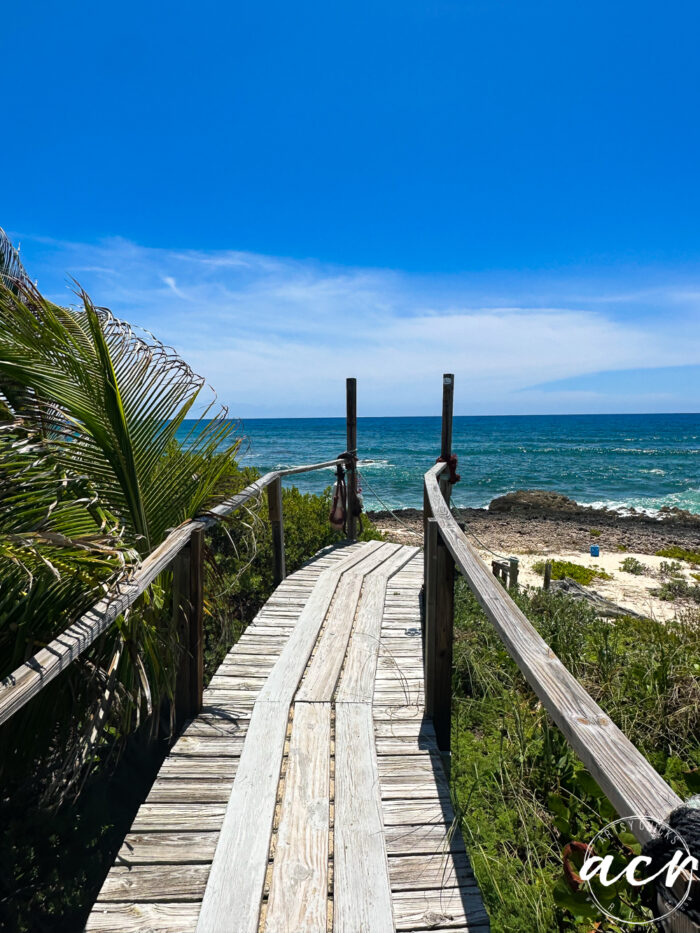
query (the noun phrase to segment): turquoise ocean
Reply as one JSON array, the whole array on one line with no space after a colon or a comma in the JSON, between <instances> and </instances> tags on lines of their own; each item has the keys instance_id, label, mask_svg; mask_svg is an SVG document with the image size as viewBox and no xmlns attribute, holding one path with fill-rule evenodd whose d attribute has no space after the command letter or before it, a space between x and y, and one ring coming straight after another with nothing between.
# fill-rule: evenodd
<instances>
[{"instance_id":1,"label":"turquoise ocean","mask_svg":"<svg viewBox=\"0 0 700 933\"><path fill-rule=\"evenodd\" d=\"M585 415L454 417L453 450L458 456L461 482L454 487L453 500L458 507L485 507L496 496L519 489L545 489L563 493L580 503L625 511L632 507L653 514L665 505L700 513L700 414ZM393 509L422 507L422 476L440 452L440 419L436 417L358 418L358 457L372 462L360 467L366 509L381 509L385 503ZM239 458L241 464L251 465L262 471L332 458L345 450L345 424L343 418L314 419L250 419L240 423L240 434L244 439ZM290 482L304 491L318 492L334 480L331 470L295 476Z\"/></svg>"}]
</instances>

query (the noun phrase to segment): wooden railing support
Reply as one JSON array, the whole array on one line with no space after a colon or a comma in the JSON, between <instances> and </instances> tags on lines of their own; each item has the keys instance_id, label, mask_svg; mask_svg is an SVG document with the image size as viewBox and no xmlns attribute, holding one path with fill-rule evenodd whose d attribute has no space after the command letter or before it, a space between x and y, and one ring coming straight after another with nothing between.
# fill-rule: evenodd
<instances>
[{"instance_id":1,"label":"wooden railing support","mask_svg":"<svg viewBox=\"0 0 700 933\"><path fill-rule=\"evenodd\" d=\"M438 480L445 467L439 462L425 474L425 486L439 537L449 551L459 570L512 657L546 710L621 817L640 815L665 821L671 811L681 804L681 799L570 673L513 601L507 591L496 583L473 546L462 531L443 498ZM643 843L652 834L648 825L643 819L630 828ZM440 626L441 608L438 596L435 616Z\"/></svg>"},{"instance_id":2,"label":"wooden railing support","mask_svg":"<svg viewBox=\"0 0 700 933\"><path fill-rule=\"evenodd\" d=\"M441 458L446 460L452 455L453 404L454 394L454 374L443 374L442 426L441 431ZM439 480L442 493L445 500L449 505L451 490L451 485L449 481L449 474L443 473Z\"/></svg>"},{"instance_id":3,"label":"wooden railing support","mask_svg":"<svg viewBox=\"0 0 700 933\"><path fill-rule=\"evenodd\" d=\"M347 451L353 455L352 469L347 468L347 492L348 496L347 509L347 535L350 540L355 540L357 536L357 517L355 513L357 497L357 479L356 464L357 442L357 413L356 378L347 378L346 383L346 429Z\"/></svg>"},{"instance_id":4,"label":"wooden railing support","mask_svg":"<svg viewBox=\"0 0 700 933\"><path fill-rule=\"evenodd\" d=\"M509 560L508 585L510 589L516 589L518 585L519 566L519 562L518 558L512 557Z\"/></svg>"},{"instance_id":5,"label":"wooden railing support","mask_svg":"<svg viewBox=\"0 0 700 933\"><path fill-rule=\"evenodd\" d=\"M176 721L180 724L201 712L203 691L203 619L204 527L194 528L187 544L179 551L173 562L173 605L176 618L178 637L182 650L182 655L176 681L175 700Z\"/></svg>"},{"instance_id":6,"label":"wooden railing support","mask_svg":"<svg viewBox=\"0 0 700 933\"><path fill-rule=\"evenodd\" d=\"M427 562L429 550L428 543L428 536L429 520L432 516L432 511L426 489L424 485L423 512L423 521L424 561L424 573L423 577L424 583L424 598L427 593L427 585L428 575ZM424 625L425 623L425 612L424 614Z\"/></svg>"},{"instance_id":7,"label":"wooden railing support","mask_svg":"<svg viewBox=\"0 0 700 933\"><path fill-rule=\"evenodd\" d=\"M434 713L435 690L434 685L436 673L435 668L435 630L437 574L437 539L438 533L437 522L430 516L425 523L424 552L424 667L425 711L427 718L432 718Z\"/></svg>"},{"instance_id":8,"label":"wooden railing support","mask_svg":"<svg viewBox=\"0 0 700 933\"><path fill-rule=\"evenodd\" d=\"M278 586L286 577L284 542L283 510L282 493L282 479L278 476L267 488L268 512L272 536L273 558L273 577L274 585Z\"/></svg>"},{"instance_id":9,"label":"wooden railing support","mask_svg":"<svg viewBox=\"0 0 700 933\"><path fill-rule=\"evenodd\" d=\"M441 536L435 519L429 518L428 522L426 550L425 627L425 715L432 718L436 733L438 746L441 752L449 754L451 741L451 710L454 607L454 561Z\"/></svg>"},{"instance_id":10,"label":"wooden railing support","mask_svg":"<svg viewBox=\"0 0 700 933\"><path fill-rule=\"evenodd\" d=\"M552 565L549 561L545 563L543 589L548 590L551 584L552 569Z\"/></svg>"}]
</instances>

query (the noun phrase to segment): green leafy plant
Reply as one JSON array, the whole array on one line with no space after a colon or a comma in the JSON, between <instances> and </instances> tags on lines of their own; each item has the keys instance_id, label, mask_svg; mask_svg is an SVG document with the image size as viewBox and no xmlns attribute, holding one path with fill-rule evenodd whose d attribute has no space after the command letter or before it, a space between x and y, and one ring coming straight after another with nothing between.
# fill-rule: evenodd
<instances>
[{"instance_id":1,"label":"green leafy plant","mask_svg":"<svg viewBox=\"0 0 700 933\"><path fill-rule=\"evenodd\" d=\"M700 604L700 585L696 584L691 584L681 577L673 577L658 587L651 592L663 601L674 601L678 599L689 599Z\"/></svg>"},{"instance_id":2,"label":"green leafy plant","mask_svg":"<svg viewBox=\"0 0 700 933\"><path fill-rule=\"evenodd\" d=\"M114 583L164 539L169 530L226 495L227 470L236 453L235 423L210 401L199 418L187 421L205 383L173 352L149 336L137 336L130 326L95 306L83 291L79 309L69 310L49 302L30 284L13 278L0 283L0 388L6 413L0 440L4 498L11 503L11 527L3 528L2 551L13 585L5 597L0 623L3 676L62 631L93 602L99 587ZM66 677L61 677L13 720L13 727L1 731L3 774L21 761L14 735L33 734L55 777L48 786L56 791L72 783L92 759L91 747L101 736L95 724L116 725L121 736L160 710L162 702L172 696L180 649L169 609L169 574L165 576L82 657ZM64 702L74 710L56 730L47 711ZM183 444L175 440L178 430L186 431ZM27 590L19 600L17 586Z\"/></svg>"},{"instance_id":3,"label":"green leafy plant","mask_svg":"<svg viewBox=\"0 0 700 933\"><path fill-rule=\"evenodd\" d=\"M590 535L594 537L599 537L602 535L602 531L600 529L594 528L590 528L589 531Z\"/></svg>"},{"instance_id":4,"label":"green leafy plant","mask_svg":"<svg viewBox=\"0 0 700 933\"><path fill-rule=\"evenodd\" d=\"M700 551L682 548L679 546L673 546L661 549L656 552L657 556L672 558L676 560L683 560L696 565L700 565Z\"/></svg>"},{"instance_id":5,"label":"green leafy plant","mask_svg":"<svg viewBox=\"0 0 700 933\"><path fill-rule=\"evenodd\" d=\"M648 571L648 568L641 562L637 558L629 557L623 560L620 565L620 571L635 575L641 575Z\"/></svg>"},{"instance_id":6,"label":"green leafy plant","mask_svg":"<svg viewBox=\"0 0 700 933\"><path fill-rule=\"evenodd\" d=\"M596 578L607 580L612 579L611 575L598 568L591 568L568 561L555 560L551 561L552 573L552 579L562 579L568 577L583 585L588 585ZM544 575L546 561L541 560L533 563L533 572Z\"/></svg>"},{"instance_id":7,"label":"green leafy plant","mask_svg":"<svg viewBox=\"0 0 700 933\"><path fill-rule=\"evenodd\" d=\"M683 565L678 561L661 561L659 565L659 573L663 576L668 576L675 577L683 575Z\"/></svg>"}]
</instances>

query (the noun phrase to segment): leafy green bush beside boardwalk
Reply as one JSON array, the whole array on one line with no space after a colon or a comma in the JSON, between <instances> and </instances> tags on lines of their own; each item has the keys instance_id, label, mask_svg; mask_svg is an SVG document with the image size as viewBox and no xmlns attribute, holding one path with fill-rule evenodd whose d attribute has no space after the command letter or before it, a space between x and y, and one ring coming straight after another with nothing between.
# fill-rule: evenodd
<instances>
[{"instance_id":1,"label":"leafy green bush beside boardwalk","mask_svg":"<svg viewBox=\"0 0 700 933\"><path fill-rule=\"evenodd\" d=\"M490 915L493 933L590 931L594 922L605 919L580 896L572 894L563 881L562 850L572 840L590 841L598 830L617 815L554 725L508 655L501 640L462 580L457 584L456 611L452 782L463 834ZM612 623L598 619L586 605L541 591L517 596L516 601L561 660L681 797L697 791L700 756L700 613L689 614L680 622L661 623L625 618ZM632 916L641 910L639 903L631 900L618 908ZM618 929L608 921L600 929Z\"/></svg>"}]
</instances>

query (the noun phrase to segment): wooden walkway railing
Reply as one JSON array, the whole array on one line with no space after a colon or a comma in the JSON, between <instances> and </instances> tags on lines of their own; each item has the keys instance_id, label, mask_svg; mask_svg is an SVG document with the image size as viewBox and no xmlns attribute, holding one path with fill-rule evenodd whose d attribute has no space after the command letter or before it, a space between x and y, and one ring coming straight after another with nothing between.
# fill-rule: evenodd
<instances>
[{"instance_id":1,"label":"wooden walkway railing","mask_svg":"<svg viewBox=\"0 0 700 933\"><path fill-rule=\"evenodd\" d=\"M433 718L439 748L445 755L450 753L451 692L455 570L463 576L509 653L544 707L621 817L645 817L666 822L670 812L683 802L652 766L566 668L482 560L450 511L450 480L447 460L451 453L454 376L446 373L443 379L443 415L441 459L424 475L425 657L426 715ZM683 914L673 914L666 923L666 930L681 933L698 930ZM643 820L634 820L629 827L642 843L655 834L655 828ZM687 874L678 881L678 894L684 895L688 882Z\"/></svg>"},{"instance_id":2,"label":"wooden walkway railing","mask_svg":"<svg viewBox=\"0 0 700 933\"><path fill-rule=\"evenodd\" d=\"M7 721L88 648L141 596L161 573L172 566L174 573L174 605L178 614L181 641L185 646L182 669L178 673L176 704L178 717L192 717L201 707L203 679L202 623L203 577L203 532L267 490L269 516L272 528L274 581L276 585L286 577L282 504L282 480L286 477L342 465L348 470L349 514L353 511L355 480L356 417L356 379L347 379L347 428L348 452L335 459L268 472L236 495L214 507L206 514L179 526L145 559L136 571L73 623L60 635L0 681L0 725ZM355 539L355 521L348 526L348 536Z\"/></svg>"}]
</instances>

